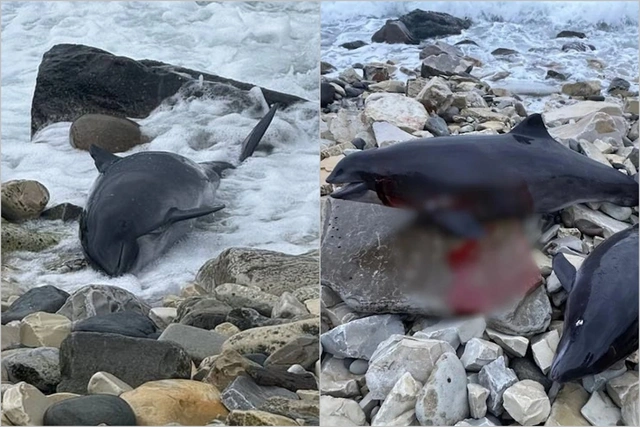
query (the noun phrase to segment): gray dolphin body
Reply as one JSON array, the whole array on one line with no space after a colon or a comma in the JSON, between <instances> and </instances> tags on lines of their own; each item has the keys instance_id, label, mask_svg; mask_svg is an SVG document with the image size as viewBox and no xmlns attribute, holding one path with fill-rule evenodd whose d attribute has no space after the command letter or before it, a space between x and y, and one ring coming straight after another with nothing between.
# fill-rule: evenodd
<instances>
[{"instance_id":1,"label":"gray dolphin body","mask_svg":"<svg viewBox=\"0 0 640 427\"><path fill-rule=\"evenodd\" d=\"M557 276L569 294L566 305L563 333L549 374L554 381L564 382L575 380L591 374L602 372L618 361L624 359L638 349L638 299L639 295L638 246L638 224L613 235L602 243L586 258L578 271L559 253L554 259L553 266Z\"/></svg>"},{"instance_id":2,"label":"gray dolphin body","mask_svg":"<svg viewBox=\"0 0 640 427\"><path fill-rule=\"evenodd\" d=\"M338 163L326 181L332 184L348 184L330 195L335 198L416 209L424 214L430 221L455 234L471 237L483 234L479 222L512 217L522 217L532 213L552 213L576 203L608 201L621 206L636 206L638 202L638 183L631 177L576 152L555 141L548 132L540 114L532 114L507 134L451 136L412 140L387 147L350 154Z\"/></svg>"},{"instance_id":3,"label":"gray dolphin body","mask_svg":"<svg viewBox=\"0 0 640 427\"><path fill-rule=\"evenodd\" d=\"M214 202L222 171L233 166L223 162L196 163L182 156L167 152L141 152L125 157L119 157L93 145L89 151L100 173L93 186L80 219L80 239L85 257L92 266L111 276L119 276L126 273L135 273L164 253L190 230L195 219L222 209L224 205ZM240 162L252 154L272 120L277 109L275 104L255 127L243 143Z\"/></svg>"}]
</instances>

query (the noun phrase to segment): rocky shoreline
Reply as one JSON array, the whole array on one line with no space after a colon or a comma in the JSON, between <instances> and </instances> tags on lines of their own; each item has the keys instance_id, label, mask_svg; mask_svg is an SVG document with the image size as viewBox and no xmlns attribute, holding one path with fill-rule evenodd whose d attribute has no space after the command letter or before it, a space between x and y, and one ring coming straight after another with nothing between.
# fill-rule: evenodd
<instances>
[{"instance_id":1,"label":"rocky shoreline","mask_svg":"<svg viewBox=\"0 0 640 427\"><path fill-rule=\"evenodd\" d=\"M321 130L321 185L323 221L322 261L321 420L330 425L638 425L638 352L603 372L559 387L547 377L563 328L563 315L567 297L552 269L551 257L561 251L577 267L594 248L611 235L638 223L638 207L628 208L605 203L578 204L565 209L539 237L540 250L533 254L541 274L538 288L509 309L496 315L450 319L407 311L412 302L403 298L387 261L399 248L376 244L368 236L388 236L396 219L382 210L346 206L327 197L335 188L324 181L340 159L354 152L418 138L453 135L506 133L530 114L527 95L491 86L501 77L475 78L483 63L464 54L460 48L440 41L422 41L419 67L411 70L385 59L338 70L323 62ZM624 79L614 79L607 89L598 81L566 81L556 93L546 94L543 118L553 138L570 148L632 177L638 170L638 98ZM378 42L416 44L415 37L402 18L388 21L372 40ZM558 37L574 37L567 49L578 49L583 33L565 32ZM518 53L500 50L492 52L496 60ZM366 42L353 42L344 48L361 48ZM374 312L357 312L361 307L376 307ZM376 287L369 286L375 276ZM382 32L390 37L380 40Z\"/></svg>"}]
</instances>

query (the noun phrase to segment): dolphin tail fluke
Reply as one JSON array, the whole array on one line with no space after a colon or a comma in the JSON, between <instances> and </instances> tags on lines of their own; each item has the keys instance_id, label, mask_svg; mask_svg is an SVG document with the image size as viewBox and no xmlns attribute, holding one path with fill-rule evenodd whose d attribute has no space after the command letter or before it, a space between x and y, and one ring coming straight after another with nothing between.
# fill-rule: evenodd
<instances>
[{"instance_id":1,"label":"dolphin tail fluke","mask_svg":"<svg viewBox=\"0 0 640 427\"><path fill-rule=\"evenodd\" d=\"M262 118L243 142L241 154L239 160L241 162L252 155L273 119L274 116L279 106L278 104L274 104L266 115Z\"/></svg>"}]
</instances>

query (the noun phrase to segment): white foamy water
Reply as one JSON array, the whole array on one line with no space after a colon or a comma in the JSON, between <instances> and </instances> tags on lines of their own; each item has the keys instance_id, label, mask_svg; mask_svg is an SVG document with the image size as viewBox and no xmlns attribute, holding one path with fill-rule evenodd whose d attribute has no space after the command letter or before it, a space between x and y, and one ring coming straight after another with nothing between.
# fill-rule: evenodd
<instances>
[{"instance_id":1,"label":"white foamy water","mask_svg":"<svg viewBox=\"0 0 640 427\"><path fill-rule=\"evenodd\" d=\"M356 63L393 60L399 65L412 69L420 66L419 52L421 48L417 46L374 43L351 52L339 46L346 42L360 40L370 43L372 35L389 19L394 19L417 8L448 13L461 18L472 18L473 25L461 34L441 39L452 44L465 39L474 40L479 46L467 45L458 46L467 54L482 61L485 66L473 68L472 75L482 78L506 70L512 74L504 80L488 83L494 87L516 88L526 86L539 88L541 95L549 88L559 88L562 83L544 79L548 68L571 75L569 81L599 79L606 90L612 78L620 77L632 82L632 90L638 90L638 2L457 2L323 2L321 7L322 17L322 59L337 67L337 72L328 76L334 76L344 69ZM586 52L561 52L561 45L576 39L554 38L562 30L582 31L589 37L581 41L595 46L597 50ZM525 96L524 101L529 113L540 112L544 102L544 96ZM512 58L495 58L490 52L498 48L511 48L522 54ZM588 66L587 59L600 59L606 66L601 71ZM398 71L392 78L405 81L408 76Z\"/></svg>"},{"instance_id":2,"label":"white foamy water","mask_svg":"<svg viewBox=\"0 0 640 427\"><path fill-rule=\"evenodd\" d=\"M172 151L197 161L227 161L239 166L222 180L218 195L226 209L198 223L196 229L162 258L136 276L130 275L112 279L90 269L67 273L53 273L48 265L81 253L76 223L36 221L34 227L63 233L65 237L57 247L43 253L21 253L9 258L9 264L18 268L12 275L20 282L32 286L50 284L71 290L93 282L121 286L147 299L156 300L193 280L199 267L226 248L240 246L269 249L296 254L318 248L319 220L317 114L319 59L319 5L311 3L207 3L185 2L2 3L2 182L17 179L34 179L44 183L51 195L50 206L66 201L83 206L97 172L88 153L71 148L68 141L69 123L58 123L45 128L30 142L30 111L37 71L42 55L53 46L60 43L84 44L136 59L153 59L254 84L300 96L311 101L277 113L256 154L239 165L237 161L242 141L259 120L255 113L234 110L232 103L221 100L181 101L171 107L164 105L139 122L144 132L155 139L122 155L144 150ZM255 105L264 102L258 94Z\"/></svg>"}]
</instances>

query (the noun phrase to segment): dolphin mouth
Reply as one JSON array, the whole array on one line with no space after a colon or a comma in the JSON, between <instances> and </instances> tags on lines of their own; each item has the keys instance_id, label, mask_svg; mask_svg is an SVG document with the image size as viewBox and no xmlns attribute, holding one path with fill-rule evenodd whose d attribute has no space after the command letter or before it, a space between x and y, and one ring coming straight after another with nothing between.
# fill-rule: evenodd
<instances>
[{"instance_id":1,"label":"dolphin mouth","mask_svg":"<svg viewBox=\"0 0 640 427\"><path fill-rule=\"evenodd\" d=\"M331 193L331 197L339 199L347 199L358 198L365 194L369 190L366 184L362 182L352 182L354 183L349 183Z\"/></svg>"}]
</instances>

